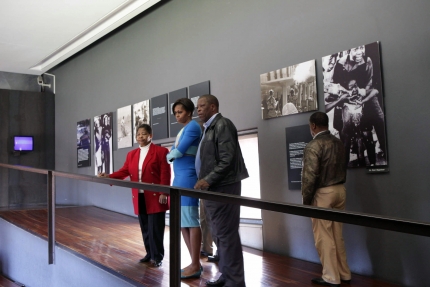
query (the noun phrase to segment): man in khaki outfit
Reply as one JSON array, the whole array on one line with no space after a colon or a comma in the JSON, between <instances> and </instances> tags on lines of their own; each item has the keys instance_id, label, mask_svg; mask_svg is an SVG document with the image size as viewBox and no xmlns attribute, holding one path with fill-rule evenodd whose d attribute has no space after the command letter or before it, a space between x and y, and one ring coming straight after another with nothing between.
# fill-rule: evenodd
<instances>
[{"instance_id":1,"label":"man in khaki outfit","mask_svg":"<svg viewBox=\"0 0 430 287\"><path fill-rule=\"evenodd\" d=\"M342 141L332 135L328 129L328 117L326 113L321 112L317 112L311 115L309 122L310 130L313 140L308 143L304 151L302 178L302 188L303 204L326 208L345 210L346 190L343 183L346 181L346 165L344 147ZM338 222L312 218L312 224L316 248L318 252L323 268L322 277L312 279L313 283L325 286L340 286L341 282L349 283L351 279L351 273L347 263L343 237L342 234L342 223Z\"/></svg>"}]
</instances>

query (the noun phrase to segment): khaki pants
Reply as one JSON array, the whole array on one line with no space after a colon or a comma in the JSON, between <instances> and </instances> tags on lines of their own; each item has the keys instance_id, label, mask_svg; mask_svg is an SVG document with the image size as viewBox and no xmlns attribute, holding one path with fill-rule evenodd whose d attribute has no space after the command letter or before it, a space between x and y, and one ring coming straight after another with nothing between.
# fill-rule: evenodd
<instances>
[{"instance_id":1,"label":"khaki pants","mask_svg":"<svg viewBox=\"0 0 430 287\"><path fill-rule=\"evenodd\" d=\"M342 232L342 223L338 222L312 218L312 223L316 249L317 249L323 269L322 278L327 282L334 284L340 284L341 280L351 280L351 273L346 260L346 254ZM317 189L312 204L313 206L343 210L345 209L346 195L346 190L343 184L339 184L331 186Z\"/></svg>"}]
</instances>

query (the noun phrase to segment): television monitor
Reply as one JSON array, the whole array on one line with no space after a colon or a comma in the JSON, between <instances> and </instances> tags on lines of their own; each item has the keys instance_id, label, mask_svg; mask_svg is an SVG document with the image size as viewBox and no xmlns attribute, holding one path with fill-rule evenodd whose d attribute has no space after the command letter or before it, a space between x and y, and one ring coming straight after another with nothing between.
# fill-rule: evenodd
<instances>
[{"instance_id":1,"label":"television monitor","mask_svg":"<svg viewBox=\"0 0 430 287\"><path fill-rule=\"evenodd\" d=\"M24 152L29 151L33 151L34 147L34 141L33 136L14 136L14 151Z\"/></svg>"}]
</instances>

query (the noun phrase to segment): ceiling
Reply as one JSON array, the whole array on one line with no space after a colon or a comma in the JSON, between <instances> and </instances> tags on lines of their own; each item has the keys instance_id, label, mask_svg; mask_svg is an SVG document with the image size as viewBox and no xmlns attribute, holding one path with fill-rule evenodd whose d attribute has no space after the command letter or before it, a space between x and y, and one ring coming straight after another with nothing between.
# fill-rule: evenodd
<instances>
[{"instance_id":1,"label":"ceiling","mask_svg":"<svg viewBox=\"0 0 430 287\"><path fill-rule=\"evenodd\" d=\"M0 12L0 71L7 72L38 75L42 74L105 35L152 6L161 0L45 0L41 1L27 0L2 0Z\"/></svg>"}]
</instances>

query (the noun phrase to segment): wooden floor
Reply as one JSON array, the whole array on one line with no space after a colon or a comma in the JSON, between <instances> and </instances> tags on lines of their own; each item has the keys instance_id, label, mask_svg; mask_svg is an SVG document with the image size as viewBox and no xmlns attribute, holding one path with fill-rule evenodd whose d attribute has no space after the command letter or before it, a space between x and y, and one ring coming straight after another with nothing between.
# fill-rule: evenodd
<instances>
[{"instance_id":1,"label":"wooden floor","mask_svg":"<svg viewBox=\"0 0 430 287\"><path fill-rule=\"evenodd\" d=\"M94 207L69 207L56 209L56 241L58 245L73 252L78 256L130 282L137 282L145 286L169 286L169 230L166 226L165 243L165 258L160 268L155 268L147 264L139 263L139 259L145 255L139 224L136 218ZM312 286L310 279L320 276L321 265L244 247L245 274L247 287L262 286ZM47 238L47 209L33 209L31 210L16 210L0 211L0 217L23 229L43 238ZM213 263L208 263L205 258L201 258L204 271L200 279L183 280L181 286L205 286L206 281L219 276L217 265ZM342 284L342 286L377 286L386 287L394 285L370 278L353 274L352 284ZM182 242L182 253L181 262L183 267L187 266L191 261L184 242Z\"/></svg>"},{"instance_id":2,"label":"wooden floor","mask_svg":"<svg viewBox=\"0 0 430 287\"><path fill-rule=\"evenodd\" d=\"M13 282L10 280L0 275L0 287L19 287L22 285L18 285Z\"/></svg>"}]
</instances>

